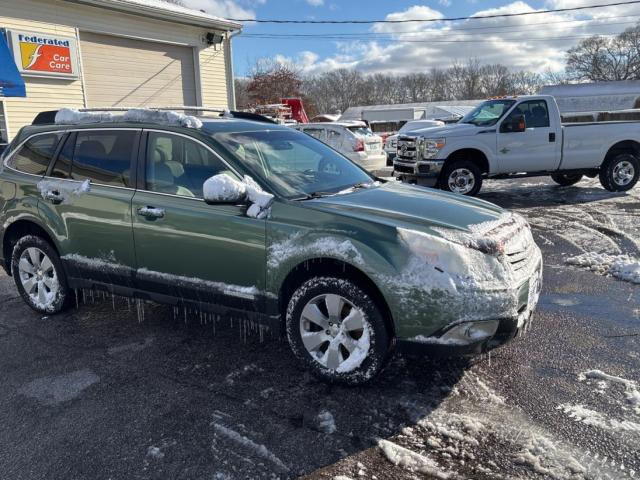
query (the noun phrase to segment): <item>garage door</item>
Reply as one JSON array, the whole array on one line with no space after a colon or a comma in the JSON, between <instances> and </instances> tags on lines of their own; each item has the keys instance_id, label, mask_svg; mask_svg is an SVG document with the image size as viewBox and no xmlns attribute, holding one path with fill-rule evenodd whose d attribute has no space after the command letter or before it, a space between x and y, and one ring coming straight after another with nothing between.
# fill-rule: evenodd
<instances>
[{"instance_id":1,"label":"garage door","mask_svg":"<svg viewBox=\"0 0 640 480\"><path fill-rule=\"evenodd\" d=\"M84 78L87 97L89 107L123 106L143 106L196 105L195 70L193 48L91 33L80 33L80 39Z\"/></svg>"}]
</instances>

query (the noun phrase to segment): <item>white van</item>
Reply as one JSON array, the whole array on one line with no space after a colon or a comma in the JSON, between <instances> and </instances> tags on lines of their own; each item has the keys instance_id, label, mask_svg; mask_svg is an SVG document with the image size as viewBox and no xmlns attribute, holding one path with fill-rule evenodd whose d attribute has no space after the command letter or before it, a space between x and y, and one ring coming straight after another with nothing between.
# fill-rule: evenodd
<instances>
[{"instance_id":1,"label":"white van","mask_svg":"<svg viewBox=\"0 0 640 480\"><path fill-rule=\"evenodd\" d=\"M383 142L381 137L374 134L362 121L353 121L351 122L335 122L300 124L292 127L316 138L327 144L351 160L367 170L372 171L383 169L386 165L387 156L383 149Z\"/></svg>"}]
</instances>

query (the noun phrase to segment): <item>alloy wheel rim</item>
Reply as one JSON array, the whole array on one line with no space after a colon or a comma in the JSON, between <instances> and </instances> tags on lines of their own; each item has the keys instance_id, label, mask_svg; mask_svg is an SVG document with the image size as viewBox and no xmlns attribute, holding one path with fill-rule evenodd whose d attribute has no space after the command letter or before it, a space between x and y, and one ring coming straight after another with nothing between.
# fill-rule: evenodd
<instances>
[{"instance_id":1,"label":"alloy wheel rim","mask_svg":"<svg viewBox=\"0 0 640 480\"><path fill-rule=\"evenodd\" d=\"M341 366L345 367L345 362L349 362L349 370L357 368L367 356L370 346L369 324L363 311L345 298L336 294L323 294L312 299L305 305L300 318L300 333L304 347L314 360L325 368L334 371L340 371Z\"/></svg>"},{"instance_id":2,"label":"alloy wheel rim","mask_svg":"<svg viewBox=\"0 0 640 480\"><path fill-rule=\"evenodd\" d=\"M18 266L20 281L25 291L30 298L33 304L43 308L49 307L56 299L60 290L59 282L55 268L50 258L41 250L35 247L29 247L23 251L19 259Z\"/></svg>"},{"instance_id":3,"label":"alloy wheel rim","mask_svg":"<svg viewBox=\"0 0 640 480\"><path fill-rule=\"evenodd\" d=\"M635 174L635 170L633 164L628 161L622 161L615 166L613 170L613 179L616 184L620 186L626 186L632 181Z\"/></svg>"},{"instance_id":4,"label":"alloy wheel rim","mask_svg":"<svg viewBox=\"0 0 640 480\"><path fill-rule=\"evenodd\" d=\"M475 183L475 178L471 171L465 168L460 168L452 171L448 179L448 184L450 191L462 194L466 194L473 190Z\"/></svg>"}]
</instances>

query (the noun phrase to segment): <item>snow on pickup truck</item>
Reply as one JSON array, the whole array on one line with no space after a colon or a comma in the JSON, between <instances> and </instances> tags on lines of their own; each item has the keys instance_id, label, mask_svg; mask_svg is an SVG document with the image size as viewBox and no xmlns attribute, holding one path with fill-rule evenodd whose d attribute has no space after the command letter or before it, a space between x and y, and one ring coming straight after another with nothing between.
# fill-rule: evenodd
<instances>
[{"instance_id":1,"label":"snow on pickup truck","mask_svg":"<svg viewBox=\"0 0 640 480\"><path fill-rule=\"evenodd\" d=\"M560 113L553 96L535 96L511 97L486 100L455 124L424 130L418 135L407 135L399 137L394 167L396 174L405 182L437 187L464 195L475 195L481 190L483 178L501 179L550 175L553 180L563 186L574 185L585 175L593 178L599 175L602 186L609 191L625 191L634 187L640 174L640 121L614 121L583 123L562 123Z\"/></svg>"}]
</instances>

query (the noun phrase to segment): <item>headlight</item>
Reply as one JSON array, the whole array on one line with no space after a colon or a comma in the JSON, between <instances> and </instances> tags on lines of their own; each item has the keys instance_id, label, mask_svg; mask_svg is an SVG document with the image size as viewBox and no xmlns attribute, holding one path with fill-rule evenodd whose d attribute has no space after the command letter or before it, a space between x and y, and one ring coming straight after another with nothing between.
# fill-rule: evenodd
<instances>
[{"instance_id":1,"label":"headlight","mask_svg":"<svg viewBox=\"0 0 640 480\"><path fill-rule=\"evenodd\" d=\"M412 254L414 258L418 259L423 265L432 267L437 271L447 274L453 278L463 280L463 283L487 283L504 277L506 271L497 257L483 252L475 248L450 241L437 236L424 233L419 231L400 228L396 229L401 240Z\"/></svg>"},{"instance_id":2,"label":"headlight","mask_svg":"<svg viewBox=\"0 0 640 480\"><path fill-rule=\"evenodd\" d=\"M446 141L443 137L438 139L422 139L420 143L420 149L423 159L429 159L434 158L442 148L444 148Z\"/></svg>"}]
</instances>

